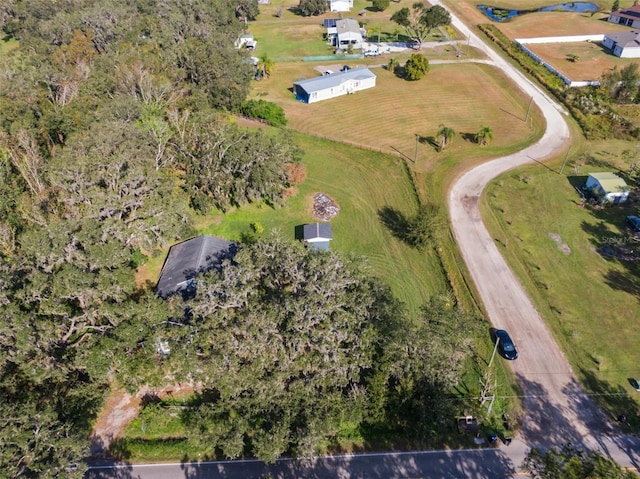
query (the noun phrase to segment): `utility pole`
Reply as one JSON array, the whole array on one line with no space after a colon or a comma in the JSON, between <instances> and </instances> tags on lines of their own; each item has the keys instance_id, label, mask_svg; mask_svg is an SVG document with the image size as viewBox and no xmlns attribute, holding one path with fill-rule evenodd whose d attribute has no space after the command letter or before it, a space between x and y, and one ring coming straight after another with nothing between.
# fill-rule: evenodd
<instances>
[{"instance_id":1,"label":"utility pole","mask_svg":"<svg viewBox=\"0 0 640 479\"><path fill-rule=\"evenodd\" d=\"M531 107L533 100L533 96L531 96L530 100L526 114L525 120L525 124L528 121Z\"/></svg>"},{"instance_id":2,"label":"utility pole","mask_svg":"<svg viewBox=\"0 0 640 479\"><path fill-rule=\"evenodd\" d=\"M571 146L570 146L566 154L561 167L559 174L562 174L563 171L567 161L569 154L571 150Z\"/></svg>"},{"instance_id":3,"label":"utility pole","mask_svg":"<svg viewBox=\"0 0 640 479\"><path fill-rule=\"evenodd\" d=\"M487 411L487 415L490 415L495 399L495 393L489 394L497 388L497 380L493 380L492 376L491 369L497 350L500 339L497 336L491 358L484 375L484 378L479 380L481 387L481 394L480 401L482 406L489 400L490 402Z\"/></svg>"},{"instance_id":4,"label":"utility pole","mask_svg":"<svg viewBox=\"0 0 640 479\"><path fill-rule=\"evenodd\" d=\"M420 136L419 134L415 134L416 140L415 150L414 159L414 164L417 163L418 149L418 145Z\"/></svg>"}]
</instances>

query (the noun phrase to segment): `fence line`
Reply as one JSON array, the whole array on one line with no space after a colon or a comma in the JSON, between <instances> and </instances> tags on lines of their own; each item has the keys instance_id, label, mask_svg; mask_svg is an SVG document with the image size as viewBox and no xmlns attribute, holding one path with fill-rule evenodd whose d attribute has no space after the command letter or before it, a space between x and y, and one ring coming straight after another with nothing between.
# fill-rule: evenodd
<instances>
[{"instance_id":1,"label":"fence line","mask_svg":"<svg viewBox=\"0 0 640 479\"><path fill-rule=\"evenodd\" d=\"M389 146L389 149L385 149L348 140L340 139L333 137L321 134L308 130L297 128L290 128L295 131L323 139L331 141L338 143L346 144L346 145L378 153L395 156L396 157L403 158L401 153L395 152Z\"/></svg>"},{"instance_id":2,"label":"fence line","mask_svg":"<svg viewBox=\"0 0 640 479\"><path fill-rule=\"evenodd\" d=\"M601 41L605 38L603 34L598 34L594 35L563 36L559 37L546 37L519 39L514 40L517 45L528 55L552 73L559 77L568 87L600 86L600 82L596 80L582 81L574 81L537 55L524 45L529 44L559 43L566 42L582 42Z\"/></svg>"}]
</instances>

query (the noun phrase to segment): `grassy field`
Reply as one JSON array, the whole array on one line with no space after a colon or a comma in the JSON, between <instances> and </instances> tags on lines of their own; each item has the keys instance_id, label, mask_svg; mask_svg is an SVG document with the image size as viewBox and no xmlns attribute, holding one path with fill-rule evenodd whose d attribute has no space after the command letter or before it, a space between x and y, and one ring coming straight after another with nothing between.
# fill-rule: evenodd
<instances>
[{"instance_id":1,"label":"grassy field","mask_svg":"<svg viewBox=\"0 0 640 479\"><path fill-rule=\"evenodd\" d=\"M640 406L627 378L640 376L640 331L635 320L640 314L640 264L636 261L624 261L598 254L598 248L605 246L637 246L624 226L624 216L638 213L638 204L601 209L578 206L580 198L573 186L584 181L588 173L596 171L625 171L631 162L640 160L640 152L628 143L612 141L586 144L573 154L562 175L558 174L561 165L560 161L527 167L503 175L487 189L484 216L502 251L527 288L585 387L615 416L624 410L632 422L632 428L640 428Z\"/></svg>"},{"instance_id":2,"label":"grassy field","mask_svg":"<svg viewBox=\"0 0 640 479\"><path fill-rule=\"evenodd\" d=\"M463 166L522 147L540 134L542 124L535 110L533 123L525 123L528 100L516 87L488 65L468 63L433 65L426 78L416 82L406 82L384 68L374 68L378 84L372 89L313 104L305 104L296 100L290 90L293 82L303 77L311 77L318 74L310 64L280 64L271 79L255 83L253 95L281 105L285 109L290 128L311 134L340 140L361 147L393 154L401 152L413 160L415 155L416 134L423 138L434 137L443 123L457 131L457 136L445 151L439 152L425 139L418 147L418 162L411 167L420 172L431 171L445 163L448 170L451 166L447 160L459 158ZM471 138L484 124L494 129L494 139L489 147L481 148Z\"/></svg>"},{"instance_id":3,"label":"grassy field","mask_svg":"<svg viewBox=\"0 0 640 479\"><path fill-rule=\"evenodd\" d=\"M491 23L497 25L509 38L522 38L564 35L574 35L594 33L606 33L624 31L624 27L606 22L613 1L595 1L600 7L600 12L593 15L589 13L551 12L538 12L519 16L508 22L494 23L481 12L476 6L477 2L467 0L459 1L445 0L445 4L450 10L468 21L468 24L474 24ZM564 2L550 0L497 0L483 3L502 8L527 9L551 5ZM631 6L632 0L620 1L621 8Z\"/></svg>"},{"instance_id":4,"label":"grassy field","mask_svg":"<svg viewBox=\"0 0 640 479\"><path fill-rule=\"evenodd\" d=\"M327 30L323 27L323 20L330 18L355 18L367 30L380 32L380 41L408 41L404 29L390 20L393 13L406 5L401 2L391 2L389 8L383 12L374 11L369 0L355 0L352 12L327 12L323 15L306 17L300 16L294 12L299 2L286 0L274 0L268 5L260 5L260 14L257 19L248 26L248 30L258 42L255 56L266 54L277 62L290 61L300 61L303 57L333 55L334 48L327 44L323 37ZM444 39L442 33L435 29L426 41L436 41ZM372 39L379 40L376 32ZM358 13L362 11L367 12L362 16ZM453 31L453 39L457 35Z\"/></svg>"},{"instance_id":5,"label":"grassy field","mask_svg":"<svg viewBox=\"0 0 640 479\"><path fill-rule=\"evenodd\" d=\"M395 295L408 305L414 311L431 296L446 291L447 285L436 255L432 252L423 253L409 247L393 236L392 232L383 226L379 214L383 208L391 208L407 216L416 212L417 204L412 184L402 165L401 159L299 134L295 140L305 151L304 163L307 169L307 179L299 188L297 196L290 198L284 208L277 209L249 207L214 218L206 218L212 223L205 227L204 231L231 239L238 239L242 233L250 233L250 223L257 222L263 226L267 235L274 228L293 238L295 226L315 221L311 214L313 196L319 192L329 195L340 206L340 213L331 221L334 239L331 244L332 249L366 257L374 272L392 286Z\"/></svg>"}]
</instances>

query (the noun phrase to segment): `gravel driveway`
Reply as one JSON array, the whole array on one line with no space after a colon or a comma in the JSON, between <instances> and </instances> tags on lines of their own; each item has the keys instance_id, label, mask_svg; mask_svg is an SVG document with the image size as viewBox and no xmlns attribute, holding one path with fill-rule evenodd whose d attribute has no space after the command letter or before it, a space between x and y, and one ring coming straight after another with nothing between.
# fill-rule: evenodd
<instances>
[{"instance_id":1,"label":"gravel driveway","mask_svg":"<svg viewBox=\"0 0 640 479\"><path fill-rule=\"evenodd\" d=\"M500 253L492 237L484 226L479 209L479 198L484 188L492 179L508 170L533 161L539 161L561 152L569 146L570 134L564 118L566 111L499 55L489 48L453 14L453 26L469 39L471 45L484 51L493 63L529 95L542 111L548 127L540 141L520 152L482 164L461 175L449 190L448 205L453 232L465 262L490 320L494 327L507 329L518 346L521 357L510 364L525 395L524 404L526 410L519 441L530 447L536 446L545 448L570 441L579 446L602 448L623 465L637 467L640 463L640 442L638 438L621 436L613 424L584 392L576 380L571 368L530 299ZM442 4L438 0L431 4Z\"/></svg>"}]
</instances>

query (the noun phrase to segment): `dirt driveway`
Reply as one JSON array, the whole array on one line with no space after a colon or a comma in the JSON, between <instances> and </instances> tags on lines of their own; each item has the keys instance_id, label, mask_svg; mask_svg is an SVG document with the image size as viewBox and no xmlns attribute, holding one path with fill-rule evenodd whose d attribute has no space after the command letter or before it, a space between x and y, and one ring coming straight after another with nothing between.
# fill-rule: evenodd
<instances>
[{"instance_id":1,"label":"dirt driveway","mask_svg":"<svg viewBox=\"0 0 640 479\"><path fill-rule=\"evenodd\" d=\"M540 141L520 152L482 164L461 175L450 189L448 200L449 213L455 238L491 322L495 327L509 330L520 350L519 360L509 362L525 395L524 403L526 411L522 426L522 441L529 447L536 446L544 448L570 441L579 446L592 447L603 446L603 437L608 436L606 449L624 466L637 466L640 461L639 449L622 446L630 441L639 446L637 439L620 436L612 423L584 392L577 382L570 366L524 289L496 247L495 241L484 226L479 208L479 199L487 183L505 171L533 161L539 161L560 153L569 146L570 133L564 118L566 114L561 107L495 52L487 47L469 28L452 15L454 26L470 39L472 45L485 51L491 60L527 94L531 96L542 111L548 127Z\"/></svg>"}]
</instances>

